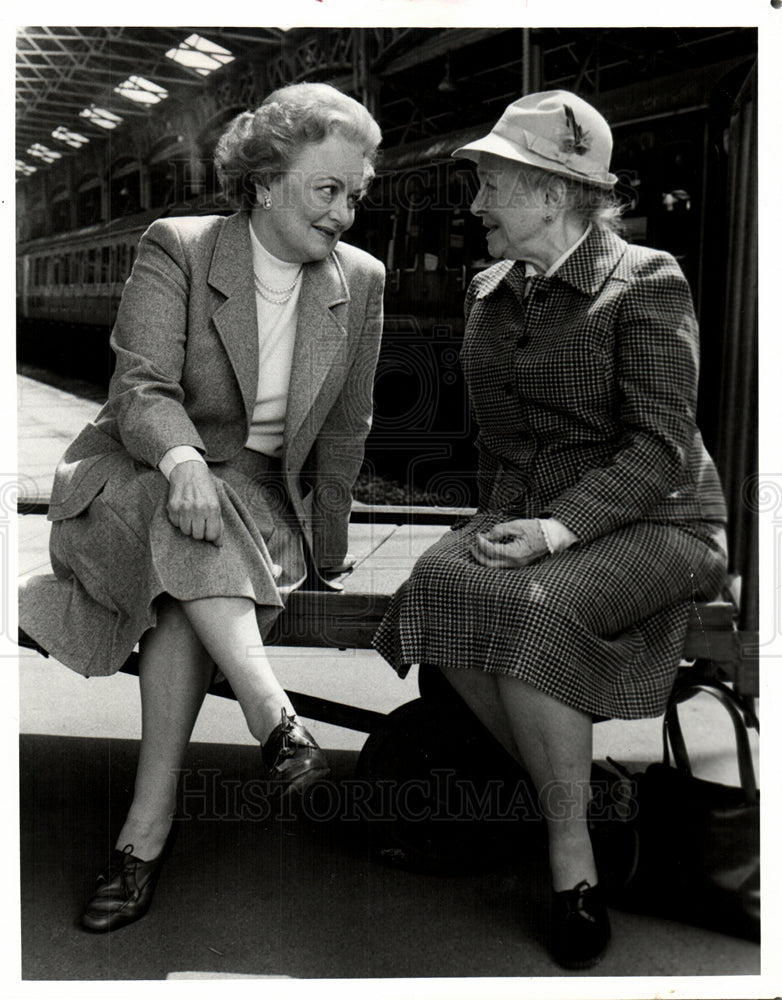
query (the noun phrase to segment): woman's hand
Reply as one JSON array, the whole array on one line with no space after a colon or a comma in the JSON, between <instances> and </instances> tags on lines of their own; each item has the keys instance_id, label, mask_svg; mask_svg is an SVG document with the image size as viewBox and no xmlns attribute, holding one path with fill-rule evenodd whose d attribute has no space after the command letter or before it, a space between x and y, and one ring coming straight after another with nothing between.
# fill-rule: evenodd
<instances>
[{"instance_id":1,"label":"woman's hand","mask_svg":"<svg viewBox=\"0 0 782 1000\"><path fill-rule=\"evenodd\" d=\"M223 523L218 493L214 479L206 464L199 461L184 461L174 466L169 475L168 517L172 524L186 535L198 540L205 540L220 546L222 542Z\"/></svg>"},{"instance_id":2,"label":"woman's hand","mask_svg":"<svg viewBox=\"0 0 782 1000\"><path fill-rule=\"evenodd\" d=\"M484 534L478 534L470 546L471 555L482 565L492 568L516 568L530 565L549 553L545 538L539 522L534 519L522 519L497 524Z\"/></svg>"}]
</instances>

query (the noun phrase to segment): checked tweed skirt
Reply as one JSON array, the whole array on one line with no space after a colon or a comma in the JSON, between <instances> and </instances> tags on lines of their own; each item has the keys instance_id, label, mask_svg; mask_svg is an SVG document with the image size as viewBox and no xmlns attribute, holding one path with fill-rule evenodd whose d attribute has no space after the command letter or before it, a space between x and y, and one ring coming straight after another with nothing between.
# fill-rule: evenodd
<instances>
[{"instance_id":1,"label":"checked tweed skirt","mask_svg":"<svg viewBox=\"0 0 782 1000\"><path fill-rule=\"evenodd\" d=\"M638 522L520 569L495 569L482 566L468 552L471 538L507 517L479 512L468 524L443 536L419 558L408 581L397 591L375 637L374 646L402 677L413 664L473 669L514 676L569 705L598 716L631 719L662 714L681 656L691 601L714 598L722 585L726 566L721 525L704 522L680 527L662 523Z\"/></svg>"},{"instance_id":2,"label":"checked tweed skirt","mask_svg":"<svg viewBox=\"0 0 782 1000\"><path fill-rule=\"evenodd\" d=\"M155 600L164 592L182 600L216 596L242 596L255 600L261 634L265 636L282 609L285 595L302 583L306 574L302 535L288 501L277 461L247 449L229 462L209 465L217 479L224 526L222 547L190 538L170 523L167 514L168 483L162 473L135 462L130 455L81 515L52 524L50 545L53 573L32 578L20 591L19 624L60 662L86 676L107 675L119 670L145 631L157 623Z\"/></svg>"}]
</instances>

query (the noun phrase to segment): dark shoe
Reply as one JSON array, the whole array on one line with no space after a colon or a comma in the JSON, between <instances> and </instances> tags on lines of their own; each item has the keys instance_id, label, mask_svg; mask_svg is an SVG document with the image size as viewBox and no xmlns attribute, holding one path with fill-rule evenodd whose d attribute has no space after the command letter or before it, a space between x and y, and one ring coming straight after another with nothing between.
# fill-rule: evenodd
<instances>
[{"instance_id":1,"label":"dark shoe","mask_svg":"<svg viewBox=\"0 0 782 1000\"><path fill-rule=\"evenodd\" d=\"M268 771L268 775L275 789L285 795L295 792L303 791L315 781L328 775L329 768L325 757L308 731L293 717L288 717L285 709L281 709L281 722L272 731L262 749L262 757Z\"/></svg>"},{"instance_id":2,"label":"dark shoe","mask_svg":"<svg viewBox=\"0 0 782 1000\"><path fill-rule=\"evenodd\" d=\"M552 954L558 964L569 969L586 969L598 964L606 950L610 937L610 926L607 912L600 886L592 886L584 879L574 889L552 893Z\"/></svg>"},{"instance_id":3,"label":"dark shoe","mask_svg":"<svg viewBox=\"0 0 782 1000\"><path fill-rule=\"evenodd\" d=\"M151 904L155 887L172 839L170 836L165 848L158 857L149 861L143 861L133 855L133 845L127 844L122 851L114 849L109 865L98 878L94 895L90 900L81 918L81 926L92 932L101 933L116 930L141 918L146 914Z\"/></svg>"}]
</instances>

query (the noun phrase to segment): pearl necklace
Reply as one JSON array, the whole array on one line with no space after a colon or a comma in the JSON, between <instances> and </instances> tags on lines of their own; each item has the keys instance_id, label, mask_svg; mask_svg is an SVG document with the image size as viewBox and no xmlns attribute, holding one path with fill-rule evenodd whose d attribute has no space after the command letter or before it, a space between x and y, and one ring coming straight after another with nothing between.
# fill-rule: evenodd
<instances>
[{"instance_id":1,"label":"pearl necklace","mask_svg":"<svg viewBox=\"0 0 782 1000\"><path fill-rule=\"evenodd\" d=\"M254 275L256 289L263 299L272 304L284 304L289 301L299 281L301 274L301 269L300 267L292 284L282 289L276 289L264 283L255 270Z\"/></svg>"}]
</instances>

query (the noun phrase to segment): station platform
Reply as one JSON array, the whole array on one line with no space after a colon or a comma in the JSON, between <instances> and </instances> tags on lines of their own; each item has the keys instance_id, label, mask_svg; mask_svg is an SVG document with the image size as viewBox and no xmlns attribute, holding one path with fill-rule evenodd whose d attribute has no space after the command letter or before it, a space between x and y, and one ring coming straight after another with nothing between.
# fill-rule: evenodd
<instances>
[{"instance_id":1,"label":"station platform","mask_svg":"<svg viewBox=\"0 0 782 1000\"><path fill-rule=\"evenodd\" d=\"M240 820L224 796L258 775L259 752L234 701L209 697L199 718L185 766L191 780L203 778L204 807L182 827L147 917L111 936L90 936L74 923L107 856L131 791L140 726L137 680L124 674L88 681L52 660L22 649L19 656L21 805L22 978L28 980L158 980L185 975L333 980L377 979L379 996L398 979L448 980L438 996L474 996L478 979L491 979L478 990L493 996L579 995L635 997L636 988L616 976L653 979L656 992L676 981L676 997L760 996L753 979L760 974L760 948L755 944L675 922L613 912L613 945L600 966L588 973L566 975L548 957L542 913L547 895L545 859L527 852L490 874L446 877L425 876L384 866L369 856L354 823L344 816L290 821ZM414 672L403 682L373 652L271 648L271 659L285 687L385 713L418 696ZM73 435L98 411L99 404L20 375L18 381L19 470L23 494L48 494L55 464ZM696 773L711 780L738 782L729 723L712 699L697 698L683 706L683 723ZM629 723L613 721L595 727L595 760L609 755L637 771L661 756L660 719ZM337 786L348 784L365 735L317 722L307 725L330 756ZM49 572L47 520L40 515L19 515L19 575ZM536 978L563 977L558 993L535 991ZM367 546L366 526L358 525L350 545ZM717 986L699 977L726 977Z\"/></svg>"}]
</instances>

